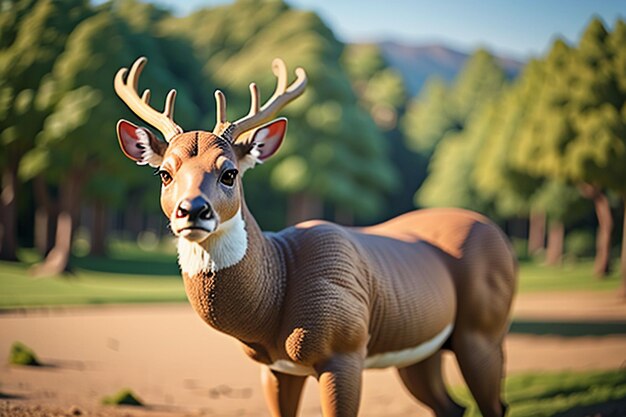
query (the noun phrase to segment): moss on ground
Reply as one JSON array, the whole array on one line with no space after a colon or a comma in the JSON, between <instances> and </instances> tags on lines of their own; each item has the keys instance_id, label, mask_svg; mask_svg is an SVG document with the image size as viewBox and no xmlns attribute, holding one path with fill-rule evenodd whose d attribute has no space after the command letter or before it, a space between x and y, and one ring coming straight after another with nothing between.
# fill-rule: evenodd
<instances>
[{"instance_id":1,"label":"moss on ground","mask_svg":"<svg viewBox=\"0 0 626 417\"><path fill-rule=\"evenodd\" d=\"M102 404L107 405L121 405L140 406L144 405L137 395L133 393L131 389L123 389L118 392L110 396L107 396L102 399Z\"/></svg>"},{"instance_id":2,"label":"moss on ground","mask_svg":"<svg viewBox=\"0 0 626 417\"><path fill-rule=\"evenodd\" d=\"M11 348L8 362L13 365L32 366L42 366L42 364L37 357L33 350L21 342L17 341L19 342L14 342Z\"/></svg>"}]
</instances>

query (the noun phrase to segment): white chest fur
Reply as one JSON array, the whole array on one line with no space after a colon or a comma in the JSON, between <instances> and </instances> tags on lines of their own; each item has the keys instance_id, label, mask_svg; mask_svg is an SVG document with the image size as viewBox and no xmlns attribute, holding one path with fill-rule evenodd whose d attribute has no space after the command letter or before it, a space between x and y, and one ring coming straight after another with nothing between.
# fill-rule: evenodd
<instances>
[{"instance_id":1,"label":"white chest fur","mask_svg":"<svg viewBox=\"0 0 626 417\"><path fill-rule=\"evenodd\" d=\"M241 210L239 210L235 216L220 225L218 229L209 236L205 241L200 243L192 242L182 237L178 239L178 259L181 271L191 277L199 273L208 272L216 272L234 265L240 262L245 255L247 248L247 235Z\"/></svg>"}]
</instances>

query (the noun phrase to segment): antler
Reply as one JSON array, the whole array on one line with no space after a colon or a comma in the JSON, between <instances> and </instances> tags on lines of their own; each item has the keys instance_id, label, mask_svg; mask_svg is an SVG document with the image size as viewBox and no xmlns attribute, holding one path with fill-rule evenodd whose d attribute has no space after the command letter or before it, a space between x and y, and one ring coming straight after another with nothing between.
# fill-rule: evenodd
<instances>
[{"instance_id":1,"label":"antler","mask_svg":"<svg viewBox=\"0 0 626 417\"><path fill-rule=\"evenodd\" d=\"M117 73L114 80L114 87L117 94L132 111L143 120L159 130L163 135L167 143L176 135L183 132L182 128L177 125L173 119L174 106L176 94L176 90L170 90L165 100L165 107L162 113L153 108L149 105L150 95L150 90L145 90L140 98L137 90L139 77L148 60L144 57L140 57L134 62L129 72L127 68L121 68ZM123 79L128 71L128 76L125 82Z\"/></svg>"},{"instance_id":2,"label":"antler","mask_svg":"<svg viewBox=\"0 0 626 417\"><path fill-rule=\"evenodd\" d=\"M255 83L251 83L249 87L251 96L251 102L249 114L235 122L229 123L226 118L226 99L224 94L218 90L215 93L215 97L217 106L217 120L213 133L219 135L223 134L227 129L232 142L243 133L271 120L276 113L283 107L303 93L307 83L307 77L304 69L300 67L296 68L295 72L297 79L290 85L288 85L287 69L283 59L275 58L272 64L273 73L277 78L277 83L275 91L271 98L260 108L259 103L260 99L258 87Z\"/></svg>"}]
</instances>

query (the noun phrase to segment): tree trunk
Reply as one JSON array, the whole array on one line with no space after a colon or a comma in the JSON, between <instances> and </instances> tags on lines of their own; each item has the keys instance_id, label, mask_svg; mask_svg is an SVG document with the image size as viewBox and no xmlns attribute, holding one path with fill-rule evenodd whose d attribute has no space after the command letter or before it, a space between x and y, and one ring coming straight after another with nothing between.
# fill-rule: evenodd
<instances>
[{"instance_id":1,"label":"tree trunk","mask_svg":"<svg viewBox=\"0 0 626 417\"><path fill-rule=\"evenodd\" d=\"M553 266L560 265L562 261L564 242L564 226L562 222L558 221L553 221L550 225L548 235L548 239L546 253L546 264Z\"/></svg>"},{"instance_id":2,"label":"tree trunk","mask_svg":"<svg viewBox=\"0 0 626 417\"><path fill-rule=\"evenodd\" d=\"M17 251L17 197L16 195L18 183L17 172L17 164L13 163L9 163L3 170L2 175L2 189L0 195L0 213L2 218L2 222L0 226L0 259L13 261L17 259L16 253Z\"/></svg>"},{"instance_id":3,"label":"tree trunk","mask_svg":"<svg viewBox=\"0 0 626 417\"><path fill-rule=\"evenodd\" d=\"M34 178L33 185L34 197L37 208L35 213L34 234L34 239L35 247L43 257L47 256L54 245L54 238L56 231L56 219L57 211L54 204L51 200L45 180L40 175Z\"/></svg>"},{"instance_id":4,"label":"tree trunk","mask_svg":"<svg viewBox=\"0 0 626 417\"><path fill-rule=\"evenodd\" d=\"M622 285L621 294L624 299L626 299L626 195L621 199L624 203L624 219L622 227L622 252L620 256L620 263L621 261L620 269L622 276Z\"/></svg>"},{"instance_id":5,"label":"tree trunk","mask_svg":"<svg viewBox=\"0 0 626 417\"><path fill-rule=\"evenodd\" d=\"M610 267L611 234L613 226L613 220L608 199L604 193L600 189L589 184L584 184L579 187L583 196L593 200L596 214L598 221L598 228L596 236L596 252L594 264L594 273L596 277L601 279L606 277L609 273Z\"/></svg>"},{"instance_id":6,"label":"tree trunk","mask_svg":"<svg viewBox=\"0 0 626 417\"><path fill-rule=\"evenodd\" d=\"M91 242L91 247L90 254L100 256L106 256L106 251L107 227L106 223L107 217L107 212L106 207L102 201L96 201L93 206L92 217L92 225L90 237Z\"/></svg>"},{"instance_id":7,"label":"tree trunk","mask_svg":"<svg viewBox=\"0 0 626 417\"><path fill-rule=\"evenodd\" d=\"M545 249L546 219L546 215L544 211L540 210L531 210L529 220L528 250L528 255L531 256L536 255Z\"/></svg>"},{"instance_id":8,"label":"tree trunk","mask_svg":"<svg viewBox=\"0 0 626 417\"><path fill-rule=\"evenodd\" d=\"M304 193L298 193L291 196L288 201L288 206L287 221L288 225L292 225L302 221L318 218L320 218L322 213L322 205L319 199Z\"/></svg>"},{"instance_id":9,"label":"tree trunk","mask_svg":"<svg viewBox=\"0 0 626 417\"><path fill-rule=\"evenodd\" d=\"M79 202L80 189L84 178L78 173L72 173L66 181L59 186L59 211L57 217L57 223L54 246L50 251L42 263L36 265L31 269L31 273L36 276L52 276L70 271L70 264L69 264L75 224Z\"/></svg>"}]
</instances>

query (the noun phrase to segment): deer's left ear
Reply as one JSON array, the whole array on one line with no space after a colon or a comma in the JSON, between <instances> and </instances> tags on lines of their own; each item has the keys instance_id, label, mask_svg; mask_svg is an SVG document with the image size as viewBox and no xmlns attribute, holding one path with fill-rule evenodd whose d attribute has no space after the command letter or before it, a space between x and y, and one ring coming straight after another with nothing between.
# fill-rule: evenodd
<instances>
[{"instance_id":1,"label":"deer's left ear","mask_svg":"<svg viewBox=\"0 0 626 417\"><path fill-rule=\"evenodd\" d=\"M118 139L122 150L127 157L135 161L140 165L148 164L153 167L159 167L163 160L163 156L167 148L167 143L158 140L154 134L149 129L135 125L123 119L118 121L117 128Z\"/></svg>"},{"instance_id":2,"label":"deer's left ear","mask_svg":"<svg viewBox=\"0 0 626 417\"><path fill-rule=\"evenodd\" d=\"M243 148L245 153L240 158L239 165L242 172L250 168L254 167L257 163L261 163L276 153L283 141L287 128L287 118L279 118L257 128L245 139L240 143L236 143Z\"/></svg>"}]
</instances>

